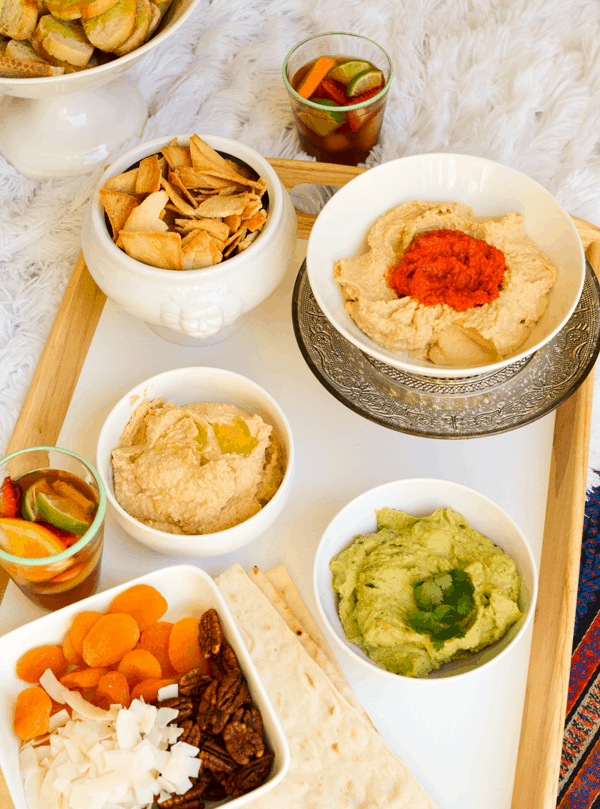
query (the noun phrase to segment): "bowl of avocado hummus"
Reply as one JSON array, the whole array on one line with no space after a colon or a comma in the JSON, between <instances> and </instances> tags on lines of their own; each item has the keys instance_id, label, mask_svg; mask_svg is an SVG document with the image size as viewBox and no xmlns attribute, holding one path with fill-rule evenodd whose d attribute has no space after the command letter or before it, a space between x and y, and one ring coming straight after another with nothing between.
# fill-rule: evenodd
<instances>
[{"instance_id":1,"label":"bowl of avocado hummus","mask_svg":"<svg viewBox=\"0 0 600 809\"><path fill-rule=\"evenodd\" d=\"M451 482L419 479L389 483L369 491L352 501L335 517L322 538L315 561L315 586L320 612L336 638L349 654L386 676L435 679L474 672L505 654L517 638L522 636L532 616L537 589L536 565L526 538L509 516L497 504L471 489Z\"/></svg>"}]
</instances>

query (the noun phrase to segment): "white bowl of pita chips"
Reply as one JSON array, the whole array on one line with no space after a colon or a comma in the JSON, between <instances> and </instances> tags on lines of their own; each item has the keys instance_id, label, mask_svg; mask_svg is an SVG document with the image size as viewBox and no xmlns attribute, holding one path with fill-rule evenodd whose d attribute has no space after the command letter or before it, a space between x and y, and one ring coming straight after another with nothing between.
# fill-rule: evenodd
<instances>
[{"instance_id":1,"label":"white bowl of pita chips","mask_svg":"<svg viewBox=\"0 0 600 809\"><path fill-rule=\"evenodd\" d=\"M137 384L114 405L101 430L97 447L97 464L107 492L108 507L119 526L142 545L171 556L206 558L233 552L257 539L274 524L286 504L292 485L294 462L294 442L289 422L279 405L267 391L251 380L228 370L210 367L186 367L165 372ZM254 445L248 454L225 447L217 452L207 422L249 429ZM220 422L205 408L184 411L187 405L214 403L238 408L250 417L241 425L238 412L229 418L222 407L217 409L224 414ZM184 429L177 439L176 458L168 457L173 446L168 420L177 430ZM124 431L135 413L138 420L136 432ZM124 495L121 499L140 519L128 512L116 497L118 487ZM162 446L167 467L155 462ZM151 498L154 505L150 512L144 502L145 497ZM156 448L151 447L151 434L158 440ZM118 465L119 482L115 486L115 469ZM154 527L162 520L167 531ZM168 412L171 403L182 410ZM273 481L263 497L264 484ZM149 464L144 473L141 467L147 460ZM185 489L186 494L179 497L179 490ZM152 433L144 430L150 423ZM224 520L230 527L221 528ZM157 403L164 400L165 409ZM198 448L205 454L199 458ZM238 514L242 519L234 525Z\"/></svg>"},{"instance_id":2,"label":"white bowl of pita chips","mask_svg":"<svg viewBox=\"0 0 600 809\"><path fill-rule=\"evenodd\" d=\"M213 135L181 135L150 141L129 151L106 169L86 209L82 231L82 246L86 264L98 285L108 297L132 315L142 319L168 340L188 344L219 341L235 329L236 320L259 304L274 290L285 274L296 240L296 215L289 196L271 165L250 147L230 139Z\"/></svg>"},{"instance_id":3,"label":"white bowl of pita chips","mask_svg":"<svg viewBox=\"0 0 600 809\"><path fill-rule=\"evenodd\" d=\"M4 635L0 640L0 680L3 696L0 708L0 726L2 730L0 748L0 763L15 809L31 809L34 805L47 807L51 805L47 797L35 804L26 800L26 793L32 793L32 783L24 788L19 761L20 741L14 729L14 712L17 696L27 685L18 678L15 668L17 662L24 653L43 644L62 644L75 616L85 611L106 612L114 597L133 586L139 585L155 587L167 601L168 609L163 619L172 622L190 616L198 618L210 607L216 610L224 633L238 660L249 687L253 702L260 711L263 719L265 745L275 754L266 780L254 790L228 801L227 806L236 809L256 800L260 803L283 779L289 766L289 748L278 718L232 614L221 592L210 576L196 566L176 565L152 572L97 594L26 624ZM96 797L89 805L100 806ZM83 802L76 804L83 809Z\"/></svg>"},{"instance_id":4,"label":"white bowl of pita chips","mask_svg":"<svg viewBox=\"0 0 600 809\"><path fill-rule=\"evenodd\" d=\"M173 35L195 11L201 0L89 0L51 0L38 21L38 8L27 0L7 0L0 11L0 116L0 153L25 176L39 180L84 174L106 164L121 144L140 134L147 117L146 103L138 89L123 80L125 73L142 58ZM87 38L92 38L98 47L94 48Z\"/></svg>"},{"instance_id":5,"label":"white bowl of pita chips","mask_svg":"<svg viewBox=\"0 0 600 809\"><path fill-rule=\"evenodd\" d=\"M322 536L314 561L314 586L319 612L339 647L373 674L392 680L409 678L416 683L472 676L506 656L525 635L534 615L537 593L538 569L528 540L512 518L495 502L467 486L449 481L423 478L392 481L367 491L350 502L334 517ZM474 589L461 632L452 633L440 644L422 621L435 615L433 606L427 607L417 601L417 584L422 594L436 575L457 571L466 571ZM362 650L370 652L399 673L386 669ZM420 629L413 629L417 610L430 611L419 615ZM340 615L357 642L348 640ZM390 510L404 512L401 524ZM430 518L420 524L405 517ZM489 643L487 631L497 638ZM443 597L442 608L452 601ZM369 613L359 607L368 604ZM365 552L368 566L362 562Z\"/></svg>"}]
</instances>

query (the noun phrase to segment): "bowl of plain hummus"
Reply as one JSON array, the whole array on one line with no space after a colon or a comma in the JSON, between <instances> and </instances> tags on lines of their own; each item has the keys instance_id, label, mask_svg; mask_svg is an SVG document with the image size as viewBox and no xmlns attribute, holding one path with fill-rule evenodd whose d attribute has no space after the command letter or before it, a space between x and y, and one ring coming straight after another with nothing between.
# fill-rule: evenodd
<instances>
[{"instance_id":1,"label":"bowl of plain hummus","mask_svg":"<svg viewBox=\"0 0 600 809\"><path fill-rule=\"evenodd\" d=\"M314 585L319 612L342 650L369 670L389 679L404 677L428 681L468 675L482 670L510 653L526 631L533 617L537 593L537 568L529 542L514 520L496 503L472 489L453 482L431 479L411 479L390 482L368 491L348 503L329 524L319 544L314 563Z\"/></svg>"},{"instance_id":2,"label":"bowl of plain hummus","mask_svg":"<svg viewBox=\"0 0 600 809\"><path fill-rule=\"evenodd\" d=\"M317 218L310 235L307 253L307 273L316 301L335 328L362 351L381 362L408 373L441 378L458 378L492 372L530 355L554 337L570 319L580 297L585 277L585 260L582 244L572 220L556 199L536 181L515 169L483 158L454 154L430 154L404 157L378 166L352 179L331 198Z\"/></svg>"},{"instance_id":3,"label":"bowl of plain hummus","mask_svg":"<svg viewBox=\"0 0 600 809\"><path fill-rule=\"evenodd\" d=\"M106 488L109 508L118 525L139 542L156 551L174 555L203 558L225 554L249 544L267 530L281 513L290 491L294 458L293 441L288 419L272 396L252 380L230 371L209 367L189 367L168 371L139 383L116 403L104 423L98 440L97 459Z\"/></svg>"}]
</instances>

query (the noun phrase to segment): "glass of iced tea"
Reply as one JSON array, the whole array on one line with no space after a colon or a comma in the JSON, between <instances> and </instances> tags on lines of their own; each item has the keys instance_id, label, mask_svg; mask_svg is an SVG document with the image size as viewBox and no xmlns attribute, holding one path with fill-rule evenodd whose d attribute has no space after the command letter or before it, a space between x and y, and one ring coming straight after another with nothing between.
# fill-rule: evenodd
<instances>
[{"instance_id":1,"label":"glass of iced tea","mask_svg":"<svg viewBox=\"0 0 600 809\"><path fill-rule=\"evenodd\" d=\"M106 498L103 483L94 467L75 453L55 447L35 447L12 453L0 461L0 564L9 574L17 586L35 603L49 610L57 609L93 594L98 584L102 554Z\"/></svg>"},{"instance_id":2,"label":"glass of iced tea","mask_svg":"<svg viewBox=\"0 0 600 809\"><path fill-rule=\"evenodd\" d=\"M387 97L393 74L392 63L385 50L368 38L355 34L333 32L315 35L296 45L288 54L283 65L283 76L303 150L319 161L349 165L355 165L364 161L378 140Z\"/></svg>"}]
</instances>

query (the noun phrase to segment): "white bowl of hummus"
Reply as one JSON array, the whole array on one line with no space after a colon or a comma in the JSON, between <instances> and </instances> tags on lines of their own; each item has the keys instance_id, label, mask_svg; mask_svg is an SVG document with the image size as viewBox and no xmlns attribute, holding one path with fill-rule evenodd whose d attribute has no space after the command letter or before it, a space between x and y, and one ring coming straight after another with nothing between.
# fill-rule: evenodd
<instances>
[{"instance_id":1,"label":"white bowl of hummus","mask_svg":"<svg viewBox=\"0 0 600 809\"><path fill-rule=\"evenodd\" d=\"M492 372L532 354L557 334L571 317L582 292L585 275L585 260L582 245L572 219L553 196L537 182L517 170L483 158L454 154L428 154L400 158L376 167L356 177L334 195L319 214L310 235L307 254L307 271L314 296L327 318L344 337L373 358L408 373L439 378L457 378Z\"/></svg>"},{"instance_id":2,"label":"white bowl of hummus","mask_svg":"<svg viewBox=\"0 0 600 809\"><path fill-rule=\"evenodd\" d=\"M166 372L139 383L116 403L102 427L97 448L97 461L106 490L109 508L120 527L146 547L171 555L204 558L230 553L250 543L270 527L282 511L290 491L294 461L294 446L289 421L269 393L251 380L236 373L212 367L187 367Z\"/></svg>"},{"instance_id":3,"label":"white bowl of hummus","mask_svg":"<svg viewBox=\"0 0 600 809\"><path fill-rule=\"evenodd\" d=\"M528 540L510 516L492 500L466 486L438 479L411 479L391 482L365 492L346 505L329 524L319 544L314 563L314 585L319 612L337 642L346 653L373 672L387 678L407 677L426 681L473 675L505 656L524 635L534 615L538 577L536 564Z\"/></svg>"}]
</instances>

